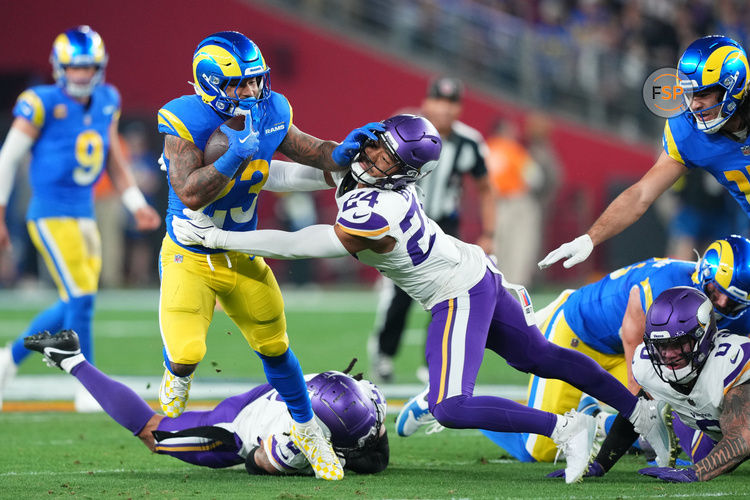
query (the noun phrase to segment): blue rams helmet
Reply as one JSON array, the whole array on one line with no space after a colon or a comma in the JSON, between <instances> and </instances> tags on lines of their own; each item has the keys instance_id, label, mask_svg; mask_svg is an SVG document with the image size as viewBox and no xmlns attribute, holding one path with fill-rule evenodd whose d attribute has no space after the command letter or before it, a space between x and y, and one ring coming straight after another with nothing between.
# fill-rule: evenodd
<instances>
[{"instance_id":1,"label":"blue rams helmet","mask_svg":"<svg viewBox=\"0 0 750 500\"><path fill-rule=\"evenodd\" d=\"M202 97L203 101L220 113L228 116L248 114L253 107L266 101L270 95L270 71L257 45L240 32L224 31L210 35L200 42L194 53L192 62L194 82L193 84L197 94ZM250 78L258 78L259 95L255 98L240 99L235 91ZM230 96L226 89L230 86L236 87Z\"/></svg>"},{"instance_id":2,"label":"blue rams helmet","mask_svg":"<svg viewBox=\"0 0 750 500\"><path fill-rule=\"evenodd\" d=\"M690 91L685 94L688 106L687 113L693 117L695 128L710 134L719 130L735 112L746 95L748 75L750 71L746 54L740 44L730 38L723 36L713 35L701 38L690 44L681 57L677 67L688 80L687 84L680 82ZM695 112L690 110L690 95L714 87L723 89L723 95L715 106ZM708 120L701 116L701 113L719 106L719 112L716 118Z\"/></svg>"},{"instance_id":3,"label":"blue rams helmet","mask_svg":"<svg viewBox=\"0 0 750 500\"><path fill-rule=\"evenodd\" d=\"M104 44L100 35L88 26L83 25L68 30L58 35L54 40L50 59L53 69L53 75L57 84L65 89L68 94L74 97L85 97L90 95L96 86L104 81L104 73L108 59ZM94 67L96 71L92 79L87 83L81 83L68 81L65 74L65 69L69 67Z\"/></svg>"},{"instance_id":4,"label":"blue rams helmet","mask_svg":"<svg viewBox=\"0 0 750 500\"><path fill-rule=\"evenodd\" d=\"M721 306L714 303L714 308L720 316L730 319L735 319L743 315L750 304L750 240L741 236L733 235L727 238L714 241L707 249L697 264L696 271L696 281L701 290L714 300L711 291L707 286L711 285L729 298L728 304Z\"/></svg>"}]
</instances>

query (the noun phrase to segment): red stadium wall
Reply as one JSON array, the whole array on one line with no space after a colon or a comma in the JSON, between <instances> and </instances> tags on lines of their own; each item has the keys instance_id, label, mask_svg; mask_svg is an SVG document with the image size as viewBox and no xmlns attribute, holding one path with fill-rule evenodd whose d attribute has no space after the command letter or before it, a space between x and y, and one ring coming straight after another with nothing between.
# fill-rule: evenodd
<instances>
[{"instance_id":1,"label":"red stadium wall","mask_svg":"<svg viewBox=\"0 0 750 500\"><path fill-rule=\"evenodd\" d=\"M132 0L128 2L38 0L33 2L7 2L3 10L6 29L0 31L0 71L8 73L30 71L49 74L48 54L54 35L76 24L89 24L102 35L111 57L106 78L118 86L123 96L123 114L154 116L161 104L178 95L193 92L186 82L191 79L191 55L198 41L211 32L226 29L241 30L259 44L272 70L272 88L286 95L294 108L294 122L303 130L319 137L340 139L354 126L387 116L399 108L418 105L431 75L404 60L397 60L386 54L286 18L278 11L248 2L229 0L164 2L160 1ZM654 151L641 144L629 144L575 124L556 121L552 138L563 164L566 187L563 193L583 192L588 217L592 217L603 208L605 188L613 179L638 177L650 166ZM468 87L462 120L483 132L501 115L523 121L523 110L513 104L471 89L471 75L463 74ZM566 206L560 206L554 211L555 231L550 236L548 247L575 235L588 226L591 220L565 220ZM469 239L478 231L477 224L468 221L463 234Z\"/></svg>"}]
</instances>

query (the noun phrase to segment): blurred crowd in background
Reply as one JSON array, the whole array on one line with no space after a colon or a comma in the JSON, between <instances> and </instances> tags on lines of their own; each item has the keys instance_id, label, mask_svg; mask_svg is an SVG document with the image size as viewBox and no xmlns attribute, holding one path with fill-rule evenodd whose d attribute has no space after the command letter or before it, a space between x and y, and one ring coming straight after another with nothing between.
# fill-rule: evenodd
<instances>
[{"instance_id":1,"label":"blurred crowd in background","mask_svg":"<svg viewBox=\"0 0 750 500\"><path fill-rule=\"evenodd\" d=\"M630 140L646 141L657 146L664 122L648 113L641 98L643 81L653 69L674 65L687 43L704 34L722 33L747 46L750 9L734 0L279 0L271 3L322 25L350 31L377 49L417 57L436 74L453 74L475 89L489 89L536 110L521 125L501 116L484 134L488 145L488 171L498 204L498 229L504 221L524 229L527 240L502 239L503 230L496 231L496 253L524 262L508 267L514 280L532 287L546 284L534 264L549 249L544 240L546 218L565 179L558 155L549 139L550 116L574 117L589 126L609 130ZM664 252L679 258L692 259L692 247L702 251L704 243L733 232L747 234L748 220L712 178L698 171L676 185L657 211L668 241ZM102 287L158 287L157 255L164 229L143 236L132 229L132 220L105 178L97 188L97 215L103 243ZM120 132L143 192L159 213L164 214L167 200L166 179L157 162L163 146L153 116L129 116L126 102ZM38 286L40 274L45 272L27 236L24 219L28 196L28 181L21 170L8 209L8 226L12 235L13 253L0 256L0 288ZM293 230L328 219L330 209L320 204L331 195L297 193L284 196L266 194L261 207L261 227ZM353 258L326 262L273 262L279 282L297 284L363 281ZM52 81L47 74L5 76L6 92L0 101L0 132L3 138L10 123L13 100L28 85ZM705 227L685 227L686 210L705 214ZM512 256L514 249L523 255Z\"/></svg>"}]
</instances>

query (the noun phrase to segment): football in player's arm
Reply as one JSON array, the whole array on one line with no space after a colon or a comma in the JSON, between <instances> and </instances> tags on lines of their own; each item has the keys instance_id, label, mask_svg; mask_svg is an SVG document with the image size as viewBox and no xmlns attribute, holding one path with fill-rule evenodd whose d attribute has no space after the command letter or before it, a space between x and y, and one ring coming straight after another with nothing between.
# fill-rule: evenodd
<instances>
[{"instance_id":1,"label":"football in player's arm","mask_svg":"<svg viewBox=\"0 0 750 500\"><path fill-rule=\"evenodd\" d=\"M706 295L691 287L675 287L664 292L656 298L647 313L644 343L638 346L633 362L634 376L643 389L655 399L667 402L673 410L675 430L683 449L694 463L689 468L653 467L641 469L639 473L670 482L706 481L733 470L750 456L750 341L747 337L717 331L711 302ZM620 459L637 437L622 418L618 416L588 472L587 476L602 476ZM563 475L558 470L554 475Z\"/></svg>"},{"instance_id":2,"label":"football in player's arm","mask_svg":"<svg viewBox=\"0 0 750 500\"><path fill-rule=\"evenodd\" d=\"M638 220L661 194L662 194L690 169L702 168L715 177L750 217L750 185L746 169L747 159L745 147L750 123L750 102L747 98L748 75L750 71L745 51L736 41L724 36L713 35L697 39L684 51L677 68L692 82L688 107L684 112L666 120L663 138L663 151L655 163L642 178L615 198L586 233L550 252L538 265L543 269L564 258L563 267L569 268L585 260L596 245L618 234Z\"/></svg>"}]
</instances>

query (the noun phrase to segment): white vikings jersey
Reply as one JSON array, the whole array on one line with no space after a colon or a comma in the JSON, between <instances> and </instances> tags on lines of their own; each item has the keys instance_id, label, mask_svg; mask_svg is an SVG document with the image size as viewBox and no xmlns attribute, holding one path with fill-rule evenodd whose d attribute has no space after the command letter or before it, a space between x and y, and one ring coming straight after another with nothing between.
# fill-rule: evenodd
<instances>
[{"instance_id":1,"label":"white vikings jersey","mask_svg":"<svg viewBox=\"0 0 750 500\"><path fill-rule=\"evenodd\" d=\"M313 474L313 470L304 455L294 444L290 436L293 421L283 400L276 390L268 385L269 389L247 404L236 416L232 422L213 424L238 435L243 443L239 455L246 458L250 450L262 443L267 456L274 467L282 473ZM386 410L386 399L376 386L367 380L362 380L358 382L364 391L378 408L378 417L382 426ZM330 434L324 422L318 418L317 420L326 435L330 438ZM305 376L306 381L313 378L315 374Z\"/></svg>"},{"instance_id":2,"label":"white vikings jersey","mask_svg":"<svg viewBox=\"0 0 750 500\"><path fill-rule=\"evenodd\" d=\"M488 266L498 273L480 247L465 243L444 233L437 224L426 216L414 185L410 185L398 191L384 190L366 187L344 191L340 185L337 191L338 214L336 222L345 233L377 240L389 235L397 241L392 251L381 254L366 249L355 256L363 263L373 267L389 278L426 309L442 301L456 296L474 286L484 275Z\"/></svg>"},{"instance_id":3,"label":"white vikings jersey","mask_svg":"<svg viewBox=\"0 0 750 500\"><path fill-rule=\"evenodd\" d=\"M691 392L685 395L677 391L659 377L650 361L648 352L643 343L637 347L633 361L633 374L638 382L654 399L668 402L686 425L694 429L703 431L718 443L722 436L718 420L723 410L724 396L727 391L736 386L747 382L750 378L750 341L747 337L733 334L720 333L715 340L715 344Z\"/></svg>"}]
</instances>

